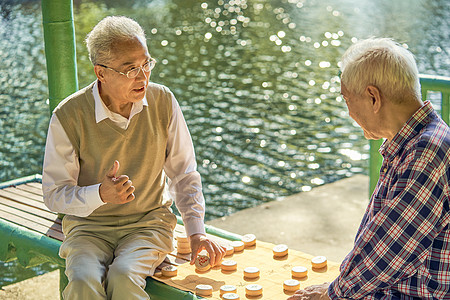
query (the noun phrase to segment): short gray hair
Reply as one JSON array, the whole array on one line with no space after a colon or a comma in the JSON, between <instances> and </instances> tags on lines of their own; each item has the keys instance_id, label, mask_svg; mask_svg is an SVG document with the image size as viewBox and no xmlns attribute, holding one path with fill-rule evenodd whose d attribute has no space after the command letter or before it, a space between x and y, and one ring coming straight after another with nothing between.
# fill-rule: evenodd
<instances>
[{"instance_id":1,"label":"short gray hair","mask_svg":"<svg viewBox=\"0 0 450 300\"><path fill-rule=\"evenodd\" d=\"M121 16L108 16L100 21L87 36L85 40L88 50L90 59L93 65L100 63L107 63L112 59L113 45L119 41L126 41L140 37L145 41L146 37L143 29L137 22L127 17Z\"/></svg>"},{"instance_id":2,"label":"short gray hair","mask_svg":"<svg viewBox=\"0 0 450 300\"><path fill-rule=\"evenodd\" d=\"M342 58L341 73L342 71L341 81L349 91L358 95L362 95L367 86L374 85L380 90L381 94L393 102L398 104L412 97L417 100L421 99L419 78L417 66L414 57L412 53L393 40L388 38L370 38L358 42L351 46L344 54Z\"/></svg>"}]
</instances>

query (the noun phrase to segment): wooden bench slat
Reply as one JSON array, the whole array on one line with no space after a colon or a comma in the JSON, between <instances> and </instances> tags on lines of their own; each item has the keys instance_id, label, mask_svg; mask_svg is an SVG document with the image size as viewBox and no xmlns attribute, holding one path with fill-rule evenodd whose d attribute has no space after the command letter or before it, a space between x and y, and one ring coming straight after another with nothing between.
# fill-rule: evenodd
<instances>
[{"instance_id":1,"label":"wooden bench slat","mask_svg":"<svg viewBox=\"0 0 450 300\"><path fill-rule=\"evenodd\" d=\"M16 186L17 189L25 191L41 196L43 196L43 194L42 189L41 189L31 186L24 184L26 185L20 185Z\"/></svg>"},{"instance_id":2,"label":"wooden bench slat","mask_svg":"<svg viewBox=\"0 0 450 300\"><path fill-rule=\"evenodd\" d=\"M59 219L57 214L49 211L45 211L20 203L21 202L12 201L9 199L5 199L7 198L0 197L0 204L2 204L18 210L32 214L38 217L41 217L53 222L61 223L61 220Z\"/></svg>"},{"instance_id":3,"label":"wooden bench slat","mask_svg":"<svg viewBox=\"0 0 450 300\"><path fill-rule=\"evenodd\" d=\"M42 198L41 201L36 201L34 200L21 195L16 194L8 190L4 189L0 189L0 196L4 197L5 198L31 206L45 211L48 211L48 209L45 205Z\"/></svg>"},{"instance_id":4,"label":"wooden bench slat","mask_svg":"<svg viewBox=\"0 0 450 300\"><path fill-rule=\"evenodd\" d=\"M54 225L59 225L59 227L61 227L60 222L59 220L59 224L55 222L58 216L54 216L54 220L50 220L37 216L34 215L24 211L18 210L9 206L0 203L0 211L6 212L12 214L16 216L16 222L20 221L20 219L22 219L24 224L28 224L30 222L44 226L47 228L54 228Z\"/></svg>"},{"instance_id":5,"label":"wooden bench slat","mask_svg":"<svg viewBox=\"0 0 450 300\"><path fill-rule=\"evenodd\" d=\"M22 196L35 201L39 202L43 202L43 196L36 195L36 194L21 190L20 190L16 188L9 187L1 190L2 191L6 191L13 194Z\"/></svg>"},{"instance_id":6,"label":"wooden bench slat","mask_svg":"<svg viewBox=\"0 0 450 300\"><path fill-rule=\"evenodd\" d=\"M26 183L26 185L34 187L40 190L42 189L42 183L38 182L30 182Z\"/></svg>"},{"instance_id":7,"label":"wooden bench slat","mask_svg":"<svg viewBox=\"0 0 450 300\"><path fill-rule=\"evenodd\" d=\"M63 233L62 232L57 229L59 228L53 229L55 228L50 228L46 235L50 237L58 240L62 242L63 241L65 237Z\"/></svg>"},{"instance_id":8,"label":"wooden bench slat","mask_svg":"<svg viewBox=\"0 0 450 300\"><path fill-rule=\"evenodd\" d=\"M23 218L12 213L4 210L0 208L0 218L31 230L39 233L56 239L62 241L64 237L59 226L59 230L56 223L51 224L53 225L47 226L43 225L30 220L23 219Z\"/></svg>"}]
</instances>

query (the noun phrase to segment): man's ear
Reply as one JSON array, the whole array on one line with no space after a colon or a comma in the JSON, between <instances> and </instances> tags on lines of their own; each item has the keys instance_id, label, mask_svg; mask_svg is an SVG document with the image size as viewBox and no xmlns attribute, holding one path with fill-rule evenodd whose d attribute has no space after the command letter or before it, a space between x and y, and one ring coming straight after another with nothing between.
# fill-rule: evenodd
<instances>
[{"instance_id":1,"label":"man's ear","mask_svg":"<svg viewBox=\"0 0 450 300\"><path fill-rule=\"evenodd\" d=\"M381 94L379 90L376 86L370 85L366 87L366 93L371 99L371 100L373 111L375 114L379 112L380 111L383 104Z\"/></svg>"},{"instance_id":2,"label":"man's ear","mask_svg":"<svg viewBox=\"0 0 450 300\"><path fill-rule=\"evenodd\" d=\"M105 78L105 72L104 68L98 65L95 65L94 67L94 71L97 77L100 82L104 82L106 81Z\"/></svg>"}]
</instances>

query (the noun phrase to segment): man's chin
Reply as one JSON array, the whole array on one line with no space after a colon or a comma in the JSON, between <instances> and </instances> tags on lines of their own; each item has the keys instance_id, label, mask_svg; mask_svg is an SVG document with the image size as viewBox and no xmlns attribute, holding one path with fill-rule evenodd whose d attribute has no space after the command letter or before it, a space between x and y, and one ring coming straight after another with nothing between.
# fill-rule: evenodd
<instances>
[{"instance_id":1,"label":"man's chin","mask_svg":"<svg viewBox=\"0 0 450 300\"><path fill-rule=\"evenodd\" d=\"M379 137L375 135L364 130L364 137L368 140L378 140L382 138L383 137Z\"/></svg>"}]
</instances>

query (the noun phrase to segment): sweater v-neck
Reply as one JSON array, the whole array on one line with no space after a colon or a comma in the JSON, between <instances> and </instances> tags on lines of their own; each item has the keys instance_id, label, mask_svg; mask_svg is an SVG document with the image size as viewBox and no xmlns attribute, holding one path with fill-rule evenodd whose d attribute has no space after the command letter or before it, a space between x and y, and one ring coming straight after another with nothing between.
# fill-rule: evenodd
<instances>
[{"instance_id":1,"label":"sweater v-neck","mask_svg":"<svg viewBox=\"0 0 450 300\"><path fill-rule=\"evenodd\" d=\"M145 106L144 104L142 110L138 113L132 116L131 121L130 119L129 124L126 129L124 129L119 126L112 120L108 117L98 122L99 123L105 122L105 124L109 126L109 127L123 136L127 136L129 132L132 132L134 127L137 122L139 117L140 117L141 113L143 113L146 108L146 104ZM95 117L96 106L95 101L96 101L92 90L94 87L95 81L90 87L91 91L90 95L92 96L91 101L88 101L92 108L94 112L94 119ZM107 109L106 104L104 109ZM99 101L102 101L101 97Z\"/></svg>"},{"instance_id":2,"label":"sweater v-neck","mask_svg":"<svg viewBox=\"0 0 450 300\"><path fill-rule=\"evenodd\" d=\"M124 129L120 127L113 121L109 118L107 118L99 122L104 122L111 128L123 136L127 136L129 132L133 132L133 128L137 125L135 125L140 117L140 115L144 112L145 108L144 106L142 110L142 111L133 116L129 123L128 127L125 129Z\"/></svg>"}]
</instances>

